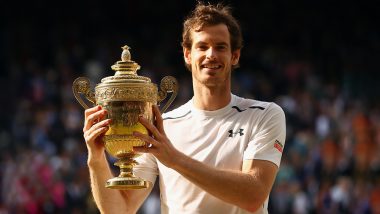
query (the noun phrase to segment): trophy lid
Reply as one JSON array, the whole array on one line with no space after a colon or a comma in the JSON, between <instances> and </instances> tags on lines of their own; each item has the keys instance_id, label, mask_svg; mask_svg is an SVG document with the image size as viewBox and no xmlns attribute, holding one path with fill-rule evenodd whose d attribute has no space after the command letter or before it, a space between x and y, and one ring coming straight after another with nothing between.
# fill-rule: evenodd
<instances>
[{"instance_id":1,"label":"trophy lid","mask_svg":"<svg viewBox=\"0 0 380 214\"><path fill-rule=\"evenodd\" d=\"M141 76L138 75L136 71L140 69L140 65L139 65L131 59L131 55L129 50L130 48L126 45L122 47L123 50L121 56L121 61L117 61L114 65L111 66L112 70L116 71L115 75L103 78L99 84L100 85L106 85L114 83L151 83L151 79L147 77Z\"/></svg>"}]
</instances>

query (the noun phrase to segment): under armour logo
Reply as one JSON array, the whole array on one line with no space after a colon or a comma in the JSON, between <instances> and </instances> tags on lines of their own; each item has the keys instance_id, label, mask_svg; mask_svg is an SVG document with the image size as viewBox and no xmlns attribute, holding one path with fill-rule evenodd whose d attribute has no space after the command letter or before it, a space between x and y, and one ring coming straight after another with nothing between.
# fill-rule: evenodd
<instances>
[{"instance_id":1,"label":"under armour logo","mask_svg":"<svg viewBox=\"0 0 380 214\"><path fill-rule=\"evenodd\" d=\"M240 136L244 135L243 131L245 130L243 129L239 129L239 131L233 132L233 130L230 130L228 131L229 135L228 137L233 137L237 135L238 133Z\"/></svg>"}]
</instances>

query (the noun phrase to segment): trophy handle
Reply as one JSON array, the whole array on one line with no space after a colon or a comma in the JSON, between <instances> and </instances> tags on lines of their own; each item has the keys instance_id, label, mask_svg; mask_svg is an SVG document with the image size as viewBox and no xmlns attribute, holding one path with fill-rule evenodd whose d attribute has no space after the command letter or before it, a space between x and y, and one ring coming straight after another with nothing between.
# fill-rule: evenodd
<instances>
[{"instance_id":1,"label":"trophy handle","mask_svg":"<svg viewBox=\"0 0 380 214\"><path fill-rule=\"evenodd\" d=\"M166 111L169 106L171 105L178 93L178 84L177 79L171 76L165 76L161 81L160 85L160 89L158 93L158 103L161 103L167 96L167 92L171 92L172 94L168 101L167 102L161 110L162 113Z\"/></svg>"},{"instance_id":2,"label":"trophy handle","mask_svg":"<svg viewBox=\"0 0 380 214\"><path fill-rule=\"evenodd\" d=\"M83 94L87 100L94 104L96 103L95 98L94 92L90 90L90 82L88 78L82 77L78 77L78 78L74 80L72 88L73 92L74 95L77 100L82 106L85 110L86 109L90 108L84 101L80 95L78 94Z\"/></svg>"}]
</instances>

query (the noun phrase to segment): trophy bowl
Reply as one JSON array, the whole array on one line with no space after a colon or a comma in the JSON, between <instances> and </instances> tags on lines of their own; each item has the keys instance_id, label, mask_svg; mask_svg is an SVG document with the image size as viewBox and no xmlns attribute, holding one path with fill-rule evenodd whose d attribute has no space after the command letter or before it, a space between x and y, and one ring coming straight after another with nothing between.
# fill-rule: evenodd
<instances>
[{"instance_id":1,"label":"trophy bowl","mask_svg":"<svg viewBox=\"0 0 380 214\"><path fill-rule=\"evenodd\" d=\"M120 168L120 174L116 177L109 179L106 183L106 188L117 189L139 189L148 187L148 182L138 177L133 174L133 167L139 163L134 159L142 154L135 152L133 148L146 146L145 142L132 135L135 130L144 134L149 134L148 130L137 120L141 116L153 123L153 117L152 106L166 99L168 92L172 94L164 106L160 109L163 113L170 105L178 93L178 85L177 81L174 77L168 76L164 77L161 81L159 91L155 84L147 77L137 75L137 71L140 67L136 62L132 61L128 46L123 46L122 59L111 66L112 70L116 71L115 75L103 78L100 83L95 86L95 93L90 87L90 82L88 78L84 77L79 77L74 80L72 88L74 96L81 105L86 109L91 105L101 105L108 112L107 117L112 120L108 130L103 136L103 140L106 152L117 159L114 164Z\"/></svg>"}]
</instances>

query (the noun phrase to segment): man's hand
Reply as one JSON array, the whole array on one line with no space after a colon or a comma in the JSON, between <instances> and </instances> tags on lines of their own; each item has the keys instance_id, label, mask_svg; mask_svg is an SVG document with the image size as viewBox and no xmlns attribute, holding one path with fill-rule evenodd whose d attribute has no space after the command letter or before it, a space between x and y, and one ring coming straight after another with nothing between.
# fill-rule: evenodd
<instances>
[{"instance_id":1,"label":"man's hand","mask_svg":"<svg viewBox=\"0 0 380 214\"><path fill-rule=\"evenodd\" d=\"M163 120L160 112L157 106L155 104L153 107L153 114L155 119L154 122L155 125L151 124L148 120L142 117L139 118L139 122L147 128L151 134L151 136L138 132L134 132L133 135L139 138L147 143L147 147L135 147L134 149L136 152L149 153L153 154L161 163L170 168L175 164L175 157L181 154L178 150L175 149L166 135L163 125Z\"/></svg>"},{"instance_id":2,"label":"man's hand","mask_svg":"<svg viewBox=\"0 0 380 214\"><path fill-rule=\"evenodd\" d=\"M103 154L104 150L104 146L102 140L102 135L108 130L108 126L111 122L111 119L105 119L107 111L100 106L96 106L85 110L85 118L83 130L84 136L88 150L89 154L89 158L92 156L99 157Z\"/></svg>"}]
</instances>

